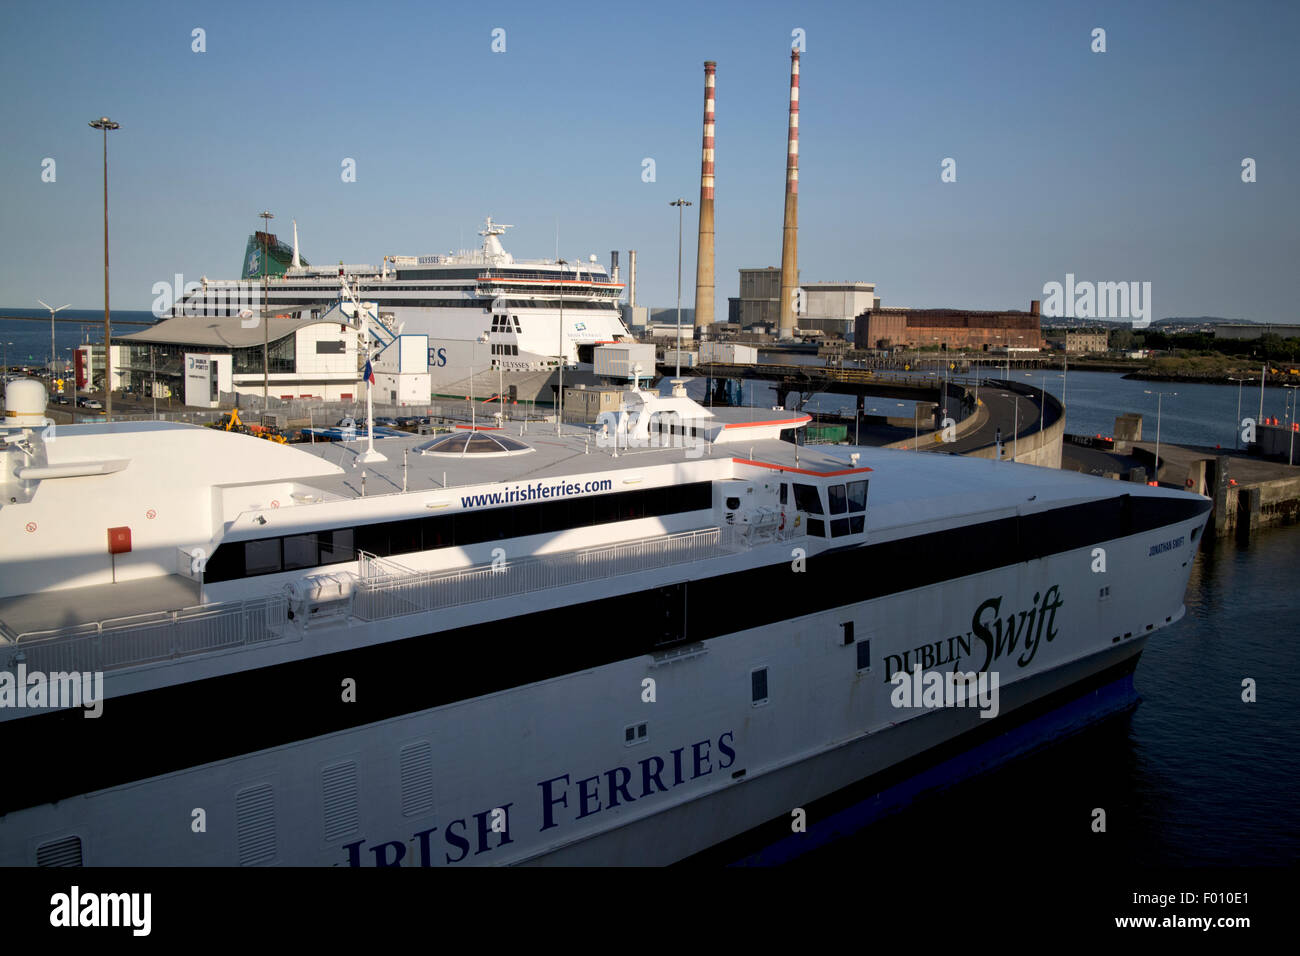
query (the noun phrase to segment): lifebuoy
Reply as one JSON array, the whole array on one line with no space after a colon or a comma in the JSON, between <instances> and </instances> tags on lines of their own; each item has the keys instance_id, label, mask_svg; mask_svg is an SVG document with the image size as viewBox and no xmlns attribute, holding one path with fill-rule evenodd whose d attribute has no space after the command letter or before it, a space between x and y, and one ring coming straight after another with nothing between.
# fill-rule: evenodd
<instances>
[{"instance_id":1,"label":"lifebuoy","mask_svg":"<svg viewBox=\"0 0 1300 956\"><path fill-rule=\"evenodd\" d=\"M1190 489L1194 487L1194 481L1191 477L1187 478L1185 483L1186 487Z\"/></svg>"}]
</instances>

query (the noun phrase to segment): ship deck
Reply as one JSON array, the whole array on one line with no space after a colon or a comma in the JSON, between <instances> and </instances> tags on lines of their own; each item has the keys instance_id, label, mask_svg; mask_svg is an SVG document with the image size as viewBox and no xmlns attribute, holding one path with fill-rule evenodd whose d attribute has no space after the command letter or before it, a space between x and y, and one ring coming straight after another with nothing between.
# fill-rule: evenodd
<instances>
[{"instance_id":1,"label":"ship deck","mask_svg":"<svg viewBox=\"0 0 1300 956\"><path fill-rule=\"evenodd\" d=\"M799 445L772 438L714 444L703 440L695 450L678 447L625 448L599 447L594 429L567 424L557 437L554 424L534 423L524 433L516 422L497 432L527 444L533 452L506 456L425 456L414 450L430 440L431 435L376 439L374 448L386 457L382 462L361 463L366 441L307 444L292 446L341 468L333 474L310 478L305 481L328 499L352 499L364 496L476 488L476 493L493 492L492 484L507 484L512 488L528 483L615 472L635 479L635 468L734 459L817 476L864 468L871 483L868 527L874 535L919 532L944 523L963 523L992 512L1036 511L1046 507L1126 493L1141 495L1155 489L1117 483L1087 475L1015 463L885 449L828 445ZM762 409L718 409L717 419L740 427L789 414Z\"/></svg>"},{"instance_id":2,"label":"ship deck","mask_svg":"<svg viewBox=\"0 0 1300 956\"><path fill-rule=\"evenodd\" d=\"M0 599L0 641L12 641L18 634L73 628L78 626L195 606L201 602L198 583L174 574L101 585L93 585L46 591Z\"/></svg>"},{"instance_id":3,"label":"ship deck","mask_svg":"<svg viewBox=\"0 0 1300 956\"><path fill-rule=\"evenodd\" d=\"M612 442L602 445L594 428L566 423L559 435L553 423L530 423L525 431L518 422L500 429L478 426L485 435L499 435L527 445L533 451L508 455L423 455L416 450L441 435L376 437L373 448L386 458L378 463L360 461L367 448L366 440L297 444L290 447L317 457L342 469L341 473L311 478L307 483L331 496L354 498L362 496L362 475L364 471L366 496L433 490L497 483L518 483L702 460L739 458L814 471L842 470L848 466L846 449L801 445L770 438L750 442L733 440L716 444L700 439L696 448L673 447L619 447L615 458ZM803 417L765 409L719 409L712 420L742 430L752 424Z\"/></svg>"}]
</instances>

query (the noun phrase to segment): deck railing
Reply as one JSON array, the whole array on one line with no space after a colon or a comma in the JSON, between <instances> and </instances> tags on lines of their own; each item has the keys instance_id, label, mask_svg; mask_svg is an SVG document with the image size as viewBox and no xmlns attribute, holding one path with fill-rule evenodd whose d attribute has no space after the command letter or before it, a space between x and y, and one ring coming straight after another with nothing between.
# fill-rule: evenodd
<instances>
[{"instance_id":1,"label":"deck railing","mask_svg":"<svg viewBox=\"0 0 1300 956\"><path fill-rule=\"evenodd\" d=\"M697 529L568 551L506 560L504 549L492 564L450 571L418 572L370 554L361 555L354 588L331 619L374 621L657 569L712 558L762 544L803 536L802 527L759 535L734 526ZM0 638L0 670L13 670L23 662L29 672L109 671L219 650L254 646L274 641L297 641L311 625L312 612L290 617L289 610L296 605L288 592L244 601L199 606L17 634L10 639Z\"/></svg>"},{"instance_id":2,"label":"deck railing","mask_svg":"<svg viewBox=\"0 0 1300 956\"><path fill-rule=\"evenodd\" d=\"M397 574L360 579L353 597L352 616L370 621L423 612L623 575L719 556L733 549L736 545L716 527L632 540L575 551L509 560L503 558L492 564L454 571Z\"/></svg>"},{"instance_id":3,"label":"deck railing","mask_svg":"<svg viewBox=\"0 0 1300 956\"><path fill-rule=\"evenodd\" d=\"M300 640L301 634L295 629L286 627L286 600L280 594L238 602L208 605L132 616L50 630L23 632L13 641L0 646L0 670L12 670L23 662L29 672L107 671L223 649L259 644L278 639Z\"/></svg>"}]
</instances>

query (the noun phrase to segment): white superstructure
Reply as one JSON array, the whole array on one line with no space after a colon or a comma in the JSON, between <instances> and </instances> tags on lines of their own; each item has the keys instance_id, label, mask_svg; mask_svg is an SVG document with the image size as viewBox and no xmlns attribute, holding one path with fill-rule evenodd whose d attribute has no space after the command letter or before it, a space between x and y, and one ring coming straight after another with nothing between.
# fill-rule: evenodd
<instances>
[{"instance_id":1,"label":"white superstructure","mask_svg":"<svg viewBox=\"0 0 1300 956\"><path fill-rule=\"evenodd\" d=\"M173 310L174 316L205 318L238 316L241 310L297 316L304 321L325 315L338 298L340 277L344 277L362 298L376 302L382 320L411 334L426 335L432 396L486 397L503 388L509 400L552 402L560 355L566 366L565 383L591 382L592 350L601 343L633 340L621 319L618 303L624 284L612 279L594 255L587 258L517 260L503 248L500 238L510 226L488 219L479 234L483 239L481 248L438 255L384 255L381 265L299 266L295 223L294 260L279 274L241 280L203 280ZM246 264L246 274L256 274L260 260Z\"/></svg>"},{"instance_id":2,"label":"white superstructure","mask_svg":"<svg viewBox=\"0 0 1300 956\"><path fill-rule=\"evenodd\" d=\"M963 774L963 759L991 760L1065 731L1097 710L1116 707L1149 633L1176 621L1209 501L1198 496L1002 462L869 449L847 458L778 439L809 421L799 412L719 409L633 387L619 412L592 429L454 429L440 436L385 439L383 461L359 462L364 443L282 446L237 434L168 423L111 423L43 429L38 395L13 392L16 414L0 432L0 741L24 766L0 788L0 863L430 865L485 863L664 863L707 851L732 858L764 846L780 857L814 844L818 826L863 805L854 790L923 759L948 779ZM912 670L1000 674L1000 699L991 720L970 707L898 708L892 678ZM19 677L94 695L100 716L84 719L18 694ZM806 841L791 837L790 808L814 808ZM194 807L206 809L206 832L198 839L188 825Z\"/></svg>"}]
</instances>

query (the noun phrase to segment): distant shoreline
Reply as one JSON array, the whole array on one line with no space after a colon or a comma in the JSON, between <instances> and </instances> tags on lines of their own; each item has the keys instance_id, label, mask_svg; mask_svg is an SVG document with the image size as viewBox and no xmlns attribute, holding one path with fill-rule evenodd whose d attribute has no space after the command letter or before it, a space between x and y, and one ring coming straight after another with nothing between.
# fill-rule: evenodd
<instances>
[{"instance_id":1,"label":"distant shoreline","mask_svg":"<svg viewBox=\"0 0 1300 956\"><path fill-rule=\"evenodd\" d=\"M1167 372L1146 368L1133 371L1123 375L1124 379L1158 382L1174 382L1196 384L1216 384L1229 385L1236 384L1242 380L1220 373L1210 373L1196 374ZM1266 387L1281 387L1285 384L1300 385L1300 376L1272 375L1265 382ZM1260 383L1258 370L1253 379L1246 379L1244 384L1258 387Z\"/></svg>"}]
</instances>

